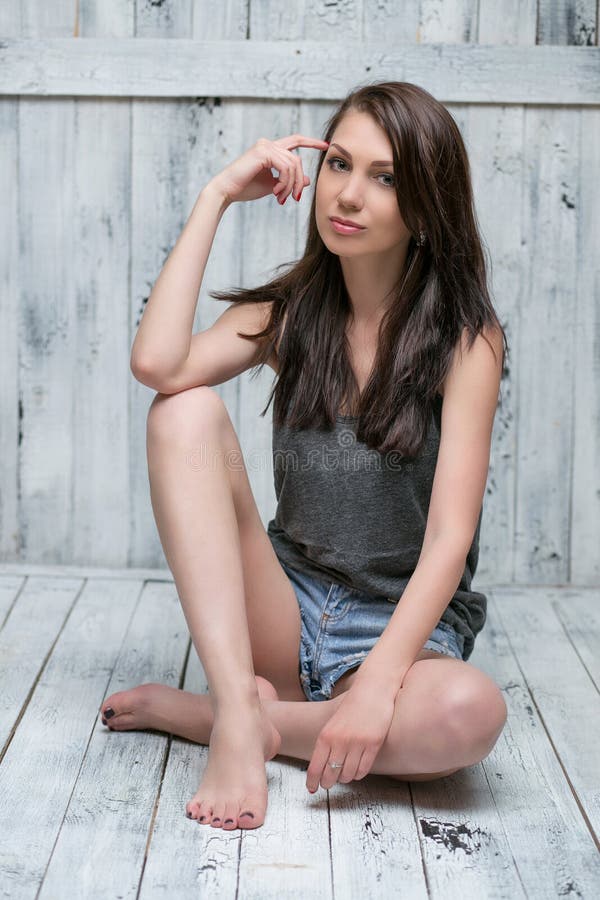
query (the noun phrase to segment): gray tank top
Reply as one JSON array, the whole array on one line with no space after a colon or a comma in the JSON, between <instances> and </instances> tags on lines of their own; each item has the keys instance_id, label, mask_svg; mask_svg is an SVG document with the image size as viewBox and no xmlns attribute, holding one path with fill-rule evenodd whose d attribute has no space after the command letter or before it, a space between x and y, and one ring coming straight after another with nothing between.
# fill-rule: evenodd
<instances>
[{"instance_id":1,"label":"gray tank top","mask_svg":"<svg viewBox=\"0 0 600 900\"><path fill-rule=\"evenodd\" d=\"M293 429L273 427L272 441L274 477L277 506L275 516L268 524L267 531L277 556L288 565L319 579L336 582L367 593L399 599L417 565L423 541L440 440L442 397L436 394L426 440L418 457L410 460L395 452L380 453L356 438L358 417L338 415L334 428ZM478 560L482 507L460 584L441 618L465 637L463 659L468 659L472 652L476 636L486 622L487 596L470 589Z\"/></svg>"}]
</instances>

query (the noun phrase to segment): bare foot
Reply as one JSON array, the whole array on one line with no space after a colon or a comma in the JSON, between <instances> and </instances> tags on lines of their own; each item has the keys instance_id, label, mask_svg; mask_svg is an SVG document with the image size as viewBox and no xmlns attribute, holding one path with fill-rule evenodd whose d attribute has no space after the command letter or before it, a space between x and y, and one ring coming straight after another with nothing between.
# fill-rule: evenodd
<instances>
[{"instance_id":1,"label":"bare foot","mask_svg":"<svg viewBox=\"0 0 600 900\"><path fill-rule=\"evenodd\" d=\"M264 823L267 805L267 788L265 762L277 754L281 743L281 736L272 724L259 699L256 706L240 709L231 708L216 711L209 744L209 757L199 789L186 806L188 816L202 823L228 830L239 828L256 828Z\"/></svg>"},{"instance_id":2,"label":"bare foot","mask_svg":"<svg viewBox=\"0 0 600 900\"><path fill-rule=\"evenodd\" d=\"M199 790L186 807L187 815L197 821L227 830L259 827L264 821L267 803L267 789L264 762L278 754L282 739L260 704L254 707L215 716L209 694L198 695L160 684L150 683L110 695L102 706L102 720L111 730L154 729L179 735L210 746L208 762ZM256 675L258 693L261 700L279 700L277 692L268 680ZM107 720L104 715L114 709L114 714Z\"/></svg>"},{"instance_id":3,"label":"bare foot","mask_svg":"<svg viewBox=\"0 0 600 900\"><path fill-rule=\"evenodd\" d=\"M208 744L213 724L213 706L209 694L196 694L159 683L146 683L127 690L113 693L102 704L102 722L112 731L153 729L174 734L202 744ZM263 700L279 700L279 696L273 684L262 676L255 676L259 697ZM110 716L104 716L108 710Z\"/></svg>"}]
</instances>

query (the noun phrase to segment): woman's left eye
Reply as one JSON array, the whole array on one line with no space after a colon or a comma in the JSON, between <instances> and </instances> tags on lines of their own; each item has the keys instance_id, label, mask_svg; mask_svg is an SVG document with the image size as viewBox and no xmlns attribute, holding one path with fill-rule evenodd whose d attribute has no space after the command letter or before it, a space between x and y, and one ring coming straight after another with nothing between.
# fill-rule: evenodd
<instances>
[{"instance_id":1,"label":"woman's left eye","mask_svg":"<svg viewBox=\"0 0 600 900\"><path fill-rule=\"evenodd\" d=\"M336 163L340 163L345 166L346 164L344 160L335 157L331 157L326 160L328 166L334 171L341 171L333 166ZM382 177L391 179L391 182L387 182L385 186L394 187L394 176L389 173L381 173L376 177L380 178Z\"/></svg>"}]
</instances>

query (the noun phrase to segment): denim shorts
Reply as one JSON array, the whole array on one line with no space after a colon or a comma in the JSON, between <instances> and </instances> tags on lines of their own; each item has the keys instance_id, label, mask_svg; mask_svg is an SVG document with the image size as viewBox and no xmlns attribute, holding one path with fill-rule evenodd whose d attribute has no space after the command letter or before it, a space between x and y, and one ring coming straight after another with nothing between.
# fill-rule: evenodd
<instances>
[{"instance_id":1,"label":"denim shorts","mask_svg":"<svg viewBox=\"0 0 600 900\"><path fill-rule=\"evenodd\" d=\"M396 599L370 594L329 581L318 579L292 568L279 559L295 590L301 617L301 633L299 667L300 682L308 700L317 701L330 699L333 687L345 672L361 664L375 644L387 625L396 607ZM464 637L446 622L440 620L423 647L462 660Z\"/></svg>"}]
</instances>

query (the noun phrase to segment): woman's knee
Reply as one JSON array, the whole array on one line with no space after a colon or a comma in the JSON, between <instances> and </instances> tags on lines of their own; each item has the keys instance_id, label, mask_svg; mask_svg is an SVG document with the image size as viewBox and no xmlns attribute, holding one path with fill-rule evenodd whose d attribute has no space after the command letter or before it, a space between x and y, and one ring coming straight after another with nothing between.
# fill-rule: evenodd
<instances>
[{"instance_id":1,"label":"woman's knee","mask_svg":"<svg viewBox=\"0 0 600 900\"><path fill-rule=\"evenodd\" d=\"M205 385L201 385L173 394L157 394L150 405L147 417L147 434L166 434L171 437L174 433L203 431L222 423L227 413L223 400L213 388Z\"/></svg>"},{"instance_id":2,"label":"woman's knee","mask_svg":"<svg viewBox=\"0 0 600 900\"><path fill-rule=\"evenodd\" d=\"M449 689L446 699L447 728L454 733L456 740L465 742L465 746L478 749L483 757L489 753L499 737L507 718L507 707L501 691L493 681L483 673L478 672L463 682L459 681Z\"/></svg>"}]
</instances>

